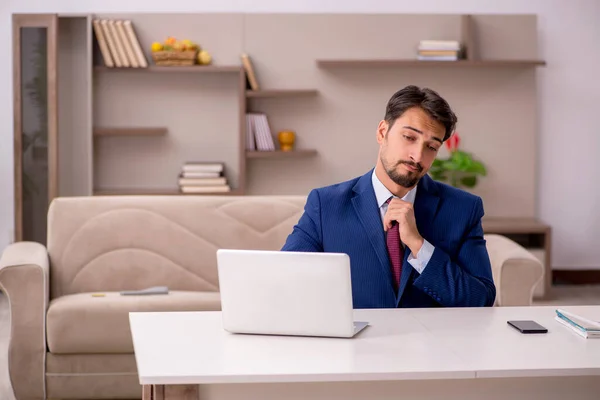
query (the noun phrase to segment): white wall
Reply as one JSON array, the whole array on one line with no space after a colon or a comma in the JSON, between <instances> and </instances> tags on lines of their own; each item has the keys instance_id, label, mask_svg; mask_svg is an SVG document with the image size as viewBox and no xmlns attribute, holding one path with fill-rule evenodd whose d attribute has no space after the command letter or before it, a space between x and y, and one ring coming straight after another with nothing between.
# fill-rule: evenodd
<instances>
[{"instance_id":1,"label":"white wall","mask_svg":"<svg viewBox=\"0 0 600 400\"><path fill-rule=\"evenodd\" d=\"M317 12L398 13L531 13L539 16L539 56L547 61L548 67L539 69L540 141L538 216L553 226L553 263L555 267L600 268L600 213L595 211L600 205L600 157L595 156L600 144L598 125L600 98L600 48L597 43L600 36L600 1L596 0L421 0L417 2L410 0L321 0L286 1L270 0L166 0L96 0L92 1L70 0L1 0L0 5L0 42L7 44L6 55L10 55L11 33L11 13L24 12L100 13L113 12ZM13 222L12 97L12 64L7 57L0 65L0 170L0 249L8 243ZM509 114L497 118L510 118ZM510 163L510 153L505 158Z\"/></svg>"}]
</instances>

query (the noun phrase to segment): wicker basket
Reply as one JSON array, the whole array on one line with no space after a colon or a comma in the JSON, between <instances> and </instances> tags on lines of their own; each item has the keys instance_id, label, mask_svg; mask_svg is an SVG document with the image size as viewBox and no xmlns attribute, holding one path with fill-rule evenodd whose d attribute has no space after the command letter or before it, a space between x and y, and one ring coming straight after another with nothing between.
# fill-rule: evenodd
<instances>
[{"instance_id":1,"label":"wicker basket","mask_svg":"<svg viewBox=\"0 0 600 400\"><path fill-rule=\"evenodd\" d=\"M153 52L152 55L155 65L164 66L177 66L194 65L196 62L198 51L196 50L190 50L188 51L163 51Z\"/></svg>"}]
</instances>

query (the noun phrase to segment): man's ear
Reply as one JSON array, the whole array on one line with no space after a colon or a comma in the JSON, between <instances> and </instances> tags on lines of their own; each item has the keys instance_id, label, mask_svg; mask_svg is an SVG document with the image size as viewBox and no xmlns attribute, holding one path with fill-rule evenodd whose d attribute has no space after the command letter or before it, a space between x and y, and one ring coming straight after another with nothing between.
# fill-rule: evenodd
<instances>
[{"instance_id":1,"label":"man's ear","mask_svg":"<svg viewBox=\"0 0 600 400\"><path fill-rule=\"evenodd\" d=\"M388 125L387 121L383 120L381 120L378 125L377 132L377 141L380 145L381 144L385 138L386 135L388 130Z\"/></svg>"}]
</instances>

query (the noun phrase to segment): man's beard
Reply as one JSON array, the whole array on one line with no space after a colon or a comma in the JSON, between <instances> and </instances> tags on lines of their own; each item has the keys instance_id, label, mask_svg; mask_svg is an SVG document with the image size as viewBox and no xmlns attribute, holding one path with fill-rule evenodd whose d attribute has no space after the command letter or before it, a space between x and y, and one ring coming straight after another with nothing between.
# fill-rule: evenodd
<instances>
[{"instance_id":1,"label":"man's beard","mask_svg":"<svg viewBox=\"0 0 600 400\"><path fill-rule=\"evenodd\" d=\"M410 188L416 185L420 178L421 178L420 174L423 169L421 165L410 161L403 161L401 160L395 163L394 167L390 167L388 163L382 157L381 160L385 170L391 180L400 186L406 188ZM413 167L418 169L418 172L407 172L407 174L400 174L395 168L401 164L405 164Z\"/></svg>"}]
</instances>

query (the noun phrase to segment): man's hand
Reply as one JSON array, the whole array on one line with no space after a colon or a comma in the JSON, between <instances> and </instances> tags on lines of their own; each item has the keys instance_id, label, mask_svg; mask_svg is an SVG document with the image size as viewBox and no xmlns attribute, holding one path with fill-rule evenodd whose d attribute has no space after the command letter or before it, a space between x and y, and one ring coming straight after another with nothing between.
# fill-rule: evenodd
<instances>
[{"instance_id":1,"label":"man's hand","mask_svg":"<svg viewBox=\"0 0 600 400\"><path fill-rule=\"evenodd\" d=\"M399 232L401 241L410 249L415 258L425 240L419 233L416 224L413 207L411 203L402 200L398 198L393 198L390 202L383 221L385 231L391 228L393 221L397 221L399 225Z\"/></svg>"}]
</instances>

